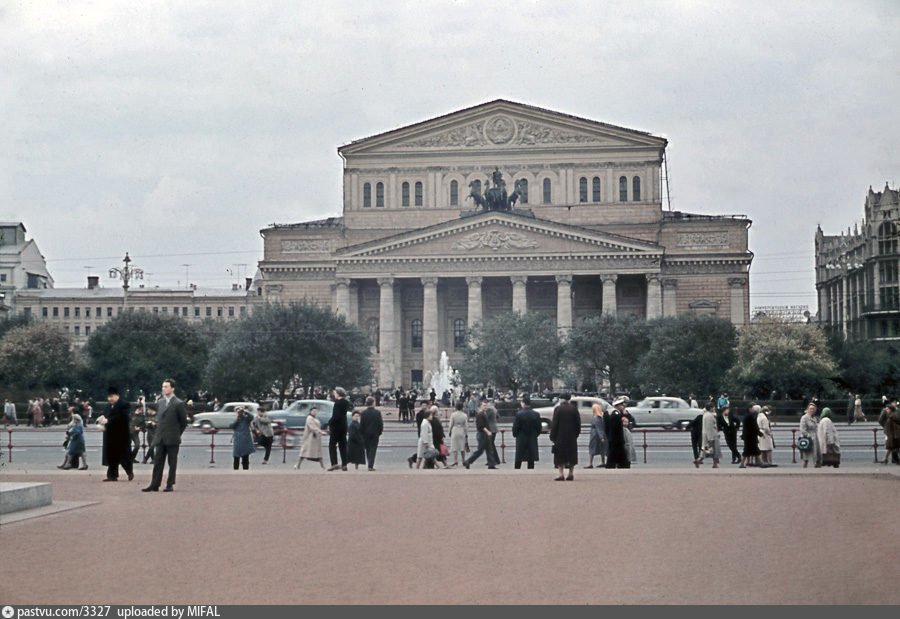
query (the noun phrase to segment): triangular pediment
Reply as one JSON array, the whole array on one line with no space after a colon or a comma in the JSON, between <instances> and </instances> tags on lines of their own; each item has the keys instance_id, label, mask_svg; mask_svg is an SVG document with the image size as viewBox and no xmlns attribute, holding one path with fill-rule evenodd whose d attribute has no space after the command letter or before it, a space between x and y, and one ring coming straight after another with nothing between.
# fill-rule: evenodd
<instances>
[{"instance_id":1,"label":"triangular pediment","mask_svg":"<svg viewBox=\"0 0 900 619\"><path fill-rule=\"evenodd\" d=\"M358 154L426 152L438 150L461 151L495 150L580 147L619 149L640 148L665 148L666 140L643 132L585 119L561 113L503 100L497 100L351 143L338 149L342 155L348 156Z\"/></svg>"},{"instance_id":2,"label":"triangular pediment","mask_svg":"<svg viewBox=\"0 0 900 619\"><path fill-rule=\"evenodd\" d=\"M508 255L553 256L641 255L662 256L663 249L658 245L639 240L507 212L485 212L428 227L341 249L336 256L339 261L362 258L410 258L423 256L470 257L480 256L489 257Z\"/></svg>"}]
</instances>

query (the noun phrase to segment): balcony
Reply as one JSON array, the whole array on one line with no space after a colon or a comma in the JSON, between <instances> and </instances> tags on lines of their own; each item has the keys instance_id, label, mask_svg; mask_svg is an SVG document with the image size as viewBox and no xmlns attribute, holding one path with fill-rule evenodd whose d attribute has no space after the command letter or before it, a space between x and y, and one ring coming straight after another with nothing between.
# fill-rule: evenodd
<instances>
[{"instance_id":1,"label":"balcony","mask_svg":"<svg viewBox=\"0 0 900 619\"><path fill-rule=\"evenodd\" d=\"M896 299L889 299L887 303L883 303L879 300L872 303L863 304L862 309L862 316L888 316L900 314L900 300Z\"/></svg>"}]
</instances>

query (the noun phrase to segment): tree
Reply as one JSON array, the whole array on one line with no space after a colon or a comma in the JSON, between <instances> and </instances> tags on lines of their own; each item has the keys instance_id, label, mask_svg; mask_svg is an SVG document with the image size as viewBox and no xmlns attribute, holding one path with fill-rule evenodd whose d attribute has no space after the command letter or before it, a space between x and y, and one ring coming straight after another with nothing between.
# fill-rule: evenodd
<instances>
[{"instance_id":1,"label":"tree","mask_svg":"<svg viewBox=\"0 0 900 619\"><path fill-rule=\"evenodd\" d=\"M139 311L126 311L95 330L89 339L84 350L87 356L85 383L95 394L110 385L117 386L121 393L134 397L140 392L146 395L156 392L163 379L169 377L175 379L179 389L191 394L201 388L201 380L212 343L209 329L179 317L155 314Z\"/></svg>"},{"instance_id":2,"label":"tree","mask_svg":"<svg viewBox=\"0 0 900 619\"><path fill-rule=\"evenodd\" d=\"M643 391L647 393L661 393L686 395L690 393L709 395L721 390L727 374L735 360L736 329L729 320L693 314L685 314L680 316L657 319L648 323L650 345L639 361L638 372Z\"/></svg>"},{"instance_id":3,"label":"tree","mask_svg":"<svg viewBox=\"0 0 900 619\"><path fill-rule=\"evenodd\" d=\"M846 342L841 333L829 339L829 347L838 366L838 372L831 380L845 389L856 393L877 394L896 393L900 385L900 353L893 344L874 342Z\"/></svg>"},{"instance_id":4,"label":"tree","mask_svg":"<svg viewBox=\"0 0 900 619\"><path fill-rule=\"evenodd\" d=\"M262 396L275 390L282 400L301 384L310 391L317 386L342 386L350 388L371 383L373 375L369 360L370 342L367 334L357 326L348 324L343 317L317 305L293 303L288 305L270 304L259 307L249 316L234 324L213 349L205 373L207 383L213 392L224 397L249 395Z\"/></svg>"},{"instance_id":5,"label":"tree","mask_svg":"<svg viewBox=\"0 0 900 619\"><path fill-rule=\"evenodd\" d=\"M571 330L565 344L565 358L576 370L581 381L595 382L598 377L608 379L611 393L617 392L617 385L626 390L636 386L635 371L639 357L646 349L648 345L645 326L630 315L619 317L609 314L586 318L575 325Z\"/></svg>"},{"instance_id":6,"label":"tree","mask_svg":"<svg viewBox=\"0 0 900 619\"><path fill-rule=\"evenodd\" d=\"M794 398L801 398L820 393L825 386L825 381L838 370L827 345L825 334L817 325L789 323L772 318L750 324L741 330L738 338L736 361L730 376L737 387L748 392L751 396L760 398L769 397L773 391L779 394L785 393Z\"/></svg>"},{"instance_id":7,"label":"tree","mask_svg":"<svg viewBox=\"0 0 900 619\"><path fill-rule=\"evenodd\" d=\"M15 327L7 331L0 341L0 380L5 386L27 392L41 391L49 389L59 389L67 385L73 379L75 366L71 340L68 335L60 329L47 323L39 322Z\"/></svg>"},{"instance_id":8,"label":"tree","mask_svg":"<svg viewBox=\"0 0 900 619\"><path fill-rule=\"evenodd\" d=\"M555 323L550 316L537 312L529 312L523 315L517 312L502 314L478 326L469 334L467 346L464 350L464 359L460 372L464 382L472 384L484 384L491 383L498 387L512 389L516 394L521 386L529 386L536 382L548 381L558 373L562 348Z\"/></svg>"}]
</instances>

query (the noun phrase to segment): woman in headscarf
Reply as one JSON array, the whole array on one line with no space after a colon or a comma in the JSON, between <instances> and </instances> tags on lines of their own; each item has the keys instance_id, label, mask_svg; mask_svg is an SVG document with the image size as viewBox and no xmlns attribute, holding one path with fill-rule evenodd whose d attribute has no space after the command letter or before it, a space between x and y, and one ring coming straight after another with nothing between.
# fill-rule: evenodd
<instances>
[{"instance_id":1,"label":"woman in headscarf","mask_svg":"<svg viewBox=\"0 0 900 619\"><path fill-rule=\"evenodd\" d=\"M604 425L604 416L601 405L595 403L591 406L593 415L591 419L589 441L589 464L584 468L592 470L594 457L599 454L601 461L601 466L605 466L607 447L605 430Z\"/></svg>"},{"instance_id":2,"label":"woman in headscarf","mask_svg":"<svg viewBox=\"0 0 900 619\"><path fill-rule=\"evenodd\" d=\"M357 471L360 464L366 464L365 447L364 441L360 429L360 413L354 410L351 417L351 421L348 427L348 462L354 464Z\"/></svg>"},{"instance_id":3,"label":"woman in headscarf","mask_svg":"<svg viewBox=\"0 0 900 619\"><path fill-rule=\"evenodd\" d=\"M294 465L294 469L299 469L304 459L319 462L322 469L325 469L322 454L322 435L321 424L317 418L317 408L312 407L305 421L303 436L297 463Z\"/></svg>"},{"instance_id":4,"label":"woman in headscarf","mask_svg":"<svg viewBox=\"0 0 900 619\"><path fill-rule=\"evenodd\" d=\"M769 415L771 411L770 406L763 406L757 417L757 423L760 435L758 443L761 461L760 466L764 468L774 466L772 459L772 454L774 447L774 440L769 419Z\"/></svg>"},{"instance_id":5,"label":"woman in headscarf","mask_svg":"<svg viewBox=\"0 0 900 619\"><path fill-rule=\"evenodd\" d=\"M830 408L826 407L821 410L819 425L818 423L817 436L822 453L822 464L826 466L832 466L837 469L840 464L840 444L838 434L831 418L832 412Z\"/></svg>"},{"instance_id":6,"label":"woman in headscarf","mask_svg":"<svg viewBox=\"0 0 900 619\"><path fill-rule=\"evenodd\" d=\"M719 468L719 462L721 458L721 447L719 437L719 428L718 419L715 410L714 403L711 401L706 404L701 423L700 448L699 457L693 461L697 469L705 457L713 457L713 468Z\"/></svg>"},{"instance_id":7,"label":"woman in headscarf","mask_svg":"<svg viewBox=\"0 0 900 619\"><path fill-rule=\"evenodd\" d=\"M811 444L811 448L805 451L800 451L800 456L803 462L803 468L807 468L810 461L814 463L815 468L821 467L821 453L818 438L818 425L816 415L817 407L815 403L810 402L807 406L804 414L801 418L799 426L800 435L810 438Z\"/></svg>"}]
</instances>

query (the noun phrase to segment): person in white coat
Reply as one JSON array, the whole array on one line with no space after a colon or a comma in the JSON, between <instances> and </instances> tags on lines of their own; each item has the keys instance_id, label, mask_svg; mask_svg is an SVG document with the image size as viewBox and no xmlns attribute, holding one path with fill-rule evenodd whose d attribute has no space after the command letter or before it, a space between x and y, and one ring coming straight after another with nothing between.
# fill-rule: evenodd
<instances>
[{"instance_id":1,"label":"person in white coat","mask_svg":"<svg viewBox=\"0 0 900 619\"><path fill-rule=\"evenodd\" d=\"M708 402L705 407L702 419L702 426L700 442L701 449L699 457L693 461L697 469L702 463L705 457L713 457L713 468L719 468L719 461L721 458L721 447L720 443L718 422L713 402Z\"/></svg>"},{"instance_id":2,"label":"person in white coat","mask_svg":"<svg viewBox=\"0 0 900 619\"><path fill-rule=\"evenodd\" d=\"M821 412L817 432L817 436L822 455L822 464L826 466L832 466L837 469L840 464L840 441L835 427L831 418L832 412L827 406Z\"/></svg>"},{"instance_id":3,"label":"person in white coat","mask_svg":"<svg viewBox=\"0 0 900 619\"><path fill-rule=\"evenodd\" d=\"M757 423L761 435L758 440L758 443L760 452L761 468L774 467L772 459L774 447L774 439L769 418L771 411L770 407L764 405L757 417Z\"/></svg>"},{"instance_id":4,"label":"person in white coat","mask_svg":"<svg viewBox=\"0 0 900 619\"><path fill-rule=\"evenodd\" d=\"M467 431L467 427L468 415L464 412L462 401L457 401L456 410L451 416L449 429L450 439L450 451L453 455L453 462L451 466L457 466L460 459L465 461L465 450Z\"/></svg>"},{"instance_id":5,"label":"person in white coat","mask_svg":"<svg viewBox=\"0 0 900 619\"><path fill-rule=\"evenodd\" d=\"M304 432L299 455L298 460L294 467L295 469L299 469L303 460L305 459L319 462L321 468L325 468L322 456L322 434L321 425L317 417L317 408L311 408L306 420L304 428Z\"/></svg>"},{"instance_id":6,"label":"person in white coat","mask_svg":"<svg viewBox=\"0 0 900 619\"><path fill-rule=\"evenodd\" d=\"M420 469L424 459L436 457L436 450L433 443L433 432L431 424L431 418L436 407L432 406L427 411L423 418L417 445L417 451L416 468Z\"/></svg>"},{"instance_id":7,"label":"person in white coat","mask_svg":"<svg viewBox=\"0 0 900 619\"><path fill-rule=\"evenodd\" d=\"M803 468L807 468L810 461L814 463L815 468L821 467L821 454L818 436L818 423L816 415L817 407L815 403L811 403L806 407L804 415L801 418L799 426L800 435L808 437L811 441L811 448L806 451L800 451L800 456L803 462Z\"/></svg>"}]
</instances>

